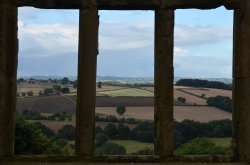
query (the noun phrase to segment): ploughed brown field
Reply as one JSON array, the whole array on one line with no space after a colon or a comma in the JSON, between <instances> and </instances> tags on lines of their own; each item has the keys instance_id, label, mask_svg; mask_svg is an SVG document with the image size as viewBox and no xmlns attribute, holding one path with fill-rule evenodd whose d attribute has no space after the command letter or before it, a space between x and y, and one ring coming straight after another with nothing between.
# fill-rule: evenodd
<instances>
[{"instance_id":1,"label":"ploughed brown field","mask_svg":"<svg viewBox=\"0 0 250 165\"><path fill-rule=\"evenodd\" d=\"M232 114L228 112L226 112L214 107L204 106L174 106L174 119L177 121L182 121L186 119L188 119L200 122L208 122L214 120L228 119L232 119ZM134 118L148 120L153 120L154 118L154 107L128 107L127 106L126 111L123 115L123 117L128 118L132 117ZM96 109L96 113L98 113L106 115L113 115L119 117L116 112L116 107L97 107Z\"/></svg>"},{"instance_id":2,"label":"ploughed brown field","mask_svg":"<svg viewBox=\"0 0 250 165\"><path fill-rule=\"evenodd\" d=\"M55 96L38 97L22 98L18 98L17 101L17 111L20 112L26 109L32 110L44 113L50 113L61 112L65 111L71 113L71 114L75 113L76 109L76 96L59 95L55 95ZM154 98L152 97L101 97L101 96L96 98L96 106L99 107L117 107L115 106L123 105L127 107L131 106L136 107L142 107L153 106L154 104ZM175 105L187 105L185 104L180 102L176 100L175 99L174 104Z\"/></svg>"}]
</instances>

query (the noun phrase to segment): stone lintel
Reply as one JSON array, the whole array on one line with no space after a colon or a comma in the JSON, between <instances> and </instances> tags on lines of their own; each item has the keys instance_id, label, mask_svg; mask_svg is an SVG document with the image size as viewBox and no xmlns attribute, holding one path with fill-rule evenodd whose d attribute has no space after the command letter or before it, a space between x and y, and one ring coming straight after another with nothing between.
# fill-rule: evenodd
<instances>
[{"instance_id":1,"label":"stone lintel","mask_svg":"<svg viewBox=\"0 0 250 165\"><path fill-rule=\"evenodd\" d=\"M241 3L237 0L170 0L172 1L166 0L97 0L97 8L100 10L155 10L159 8L170 9L192 9L190 8L197 9L214 9L219 7L224 6L228 9L234 9L238 8L238 4ZM80 1L82 0L16 0L17 6L20 7L27 6L31 6L36 8L53 9L82 9L90 7L87 4L88 0Z\"/></svg>"}]
</instances>

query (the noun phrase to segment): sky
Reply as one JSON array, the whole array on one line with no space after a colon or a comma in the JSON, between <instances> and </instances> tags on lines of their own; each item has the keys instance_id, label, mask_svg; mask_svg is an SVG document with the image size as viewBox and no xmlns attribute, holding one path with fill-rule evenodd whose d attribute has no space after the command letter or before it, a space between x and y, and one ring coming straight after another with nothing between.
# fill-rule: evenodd
<instances>
[{"instance_id":1,"label":"sky","mask_svg":"<svg viewBox=\"0 0 250 165\"><path fill-rule=\"evenodd\" d=\"M174 59L174 72L176 77L209 78L232 78L232 44L233 22L233 12L222 7L214 10L196 10L192 9L186 10L175 10ZM44 10L24 7L19 9L19 19L18 24L19 30L18 34L19 40L19 50L18 75L23 76L42 75L73 76L77 75L78 30L79 20L79 10ZM99 11L100 18L99 35L99 54L97 58L97 75L102 76L137 77L153 77L154 73L154 11Z\"/></svg>"}]
</instances>

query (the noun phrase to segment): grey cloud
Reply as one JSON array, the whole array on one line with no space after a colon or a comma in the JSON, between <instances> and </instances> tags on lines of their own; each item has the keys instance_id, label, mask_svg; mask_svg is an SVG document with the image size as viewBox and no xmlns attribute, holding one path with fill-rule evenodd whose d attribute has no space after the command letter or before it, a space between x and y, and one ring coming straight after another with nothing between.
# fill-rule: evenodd
<instances>
[{"instance_id":1,"label":"grey cloud","mask_svg":"<svg viewBox=\"0 0 250 165\"><path fill-rule=\"evenodd\" d=\"M58 55L52 54L47 54L49 55L45 57L43 56L37 56L35 55L31 57L25 57L20 55L19 57L18 66L18 75L56 75L61 76L72 75L76 76L77 74L77 52L66 52L66 53Z\"/></svg>"}]
</instances>

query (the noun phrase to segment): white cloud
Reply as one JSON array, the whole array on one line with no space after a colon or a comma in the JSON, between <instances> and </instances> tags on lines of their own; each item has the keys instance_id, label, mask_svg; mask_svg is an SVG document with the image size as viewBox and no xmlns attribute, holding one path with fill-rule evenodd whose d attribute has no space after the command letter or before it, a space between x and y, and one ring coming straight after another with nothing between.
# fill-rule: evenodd
<instances>
[{"instance_id":1,"label":"white cloud","mask_svg":"<svg viewBox=\"0 0 250 165\"><path fill-rule=\"evenodd\" d=\"M20 48L20 52L28 52L32 50L34 54L25 54L25 56L46 56L50 55L63 53L76 51L78 47L78 30L77 26L73 25L59 24L60 23L50 24L44 24L40 25L34 24L25 24L21 22L19 22L19 30ZM44 52L46 51L49 53L41 53ZM34 52L34 50L35 49L38 51Z\"/></svg>"},{"instance_id":2,"label":"white cloud","mask_svg":"<svg viewBox=\"0 0 250 165\"><path fill-rule=\"evenodd\" d=\"M180 47L176 47L175 45L174 50L174 56L177 57L188 56L188 52L189 54L188 50L184 49Z\"/></svg>"},{"instance_id":3,"label":"white cloud","mask_svg":"<svg viewBox=\"0 0 250 165\"><path fill-rule=\"evenodd\" d=\"M234 29L230 26L207 25L205 26L194 26L180 25L176 25L175 30L175 44L179 46L191 46L196 45L213 44L216 42L217 42L232 38L232 29Z\"/></svg>"},{"instance_id":4,"label":"white cloud","mask_svg":"<svg viewBox=\"0 0 250 165\"><path fill-rule=\"evenodd\" d=\"M113 50L123 50L132 49L143 48L154 45L153 44L153 29L150 25L145 22L131 23L133 22L123 23L114 23L108 22L110 23L101 23L100 28L100 49Z\"/></svg>"}]
</instances>

